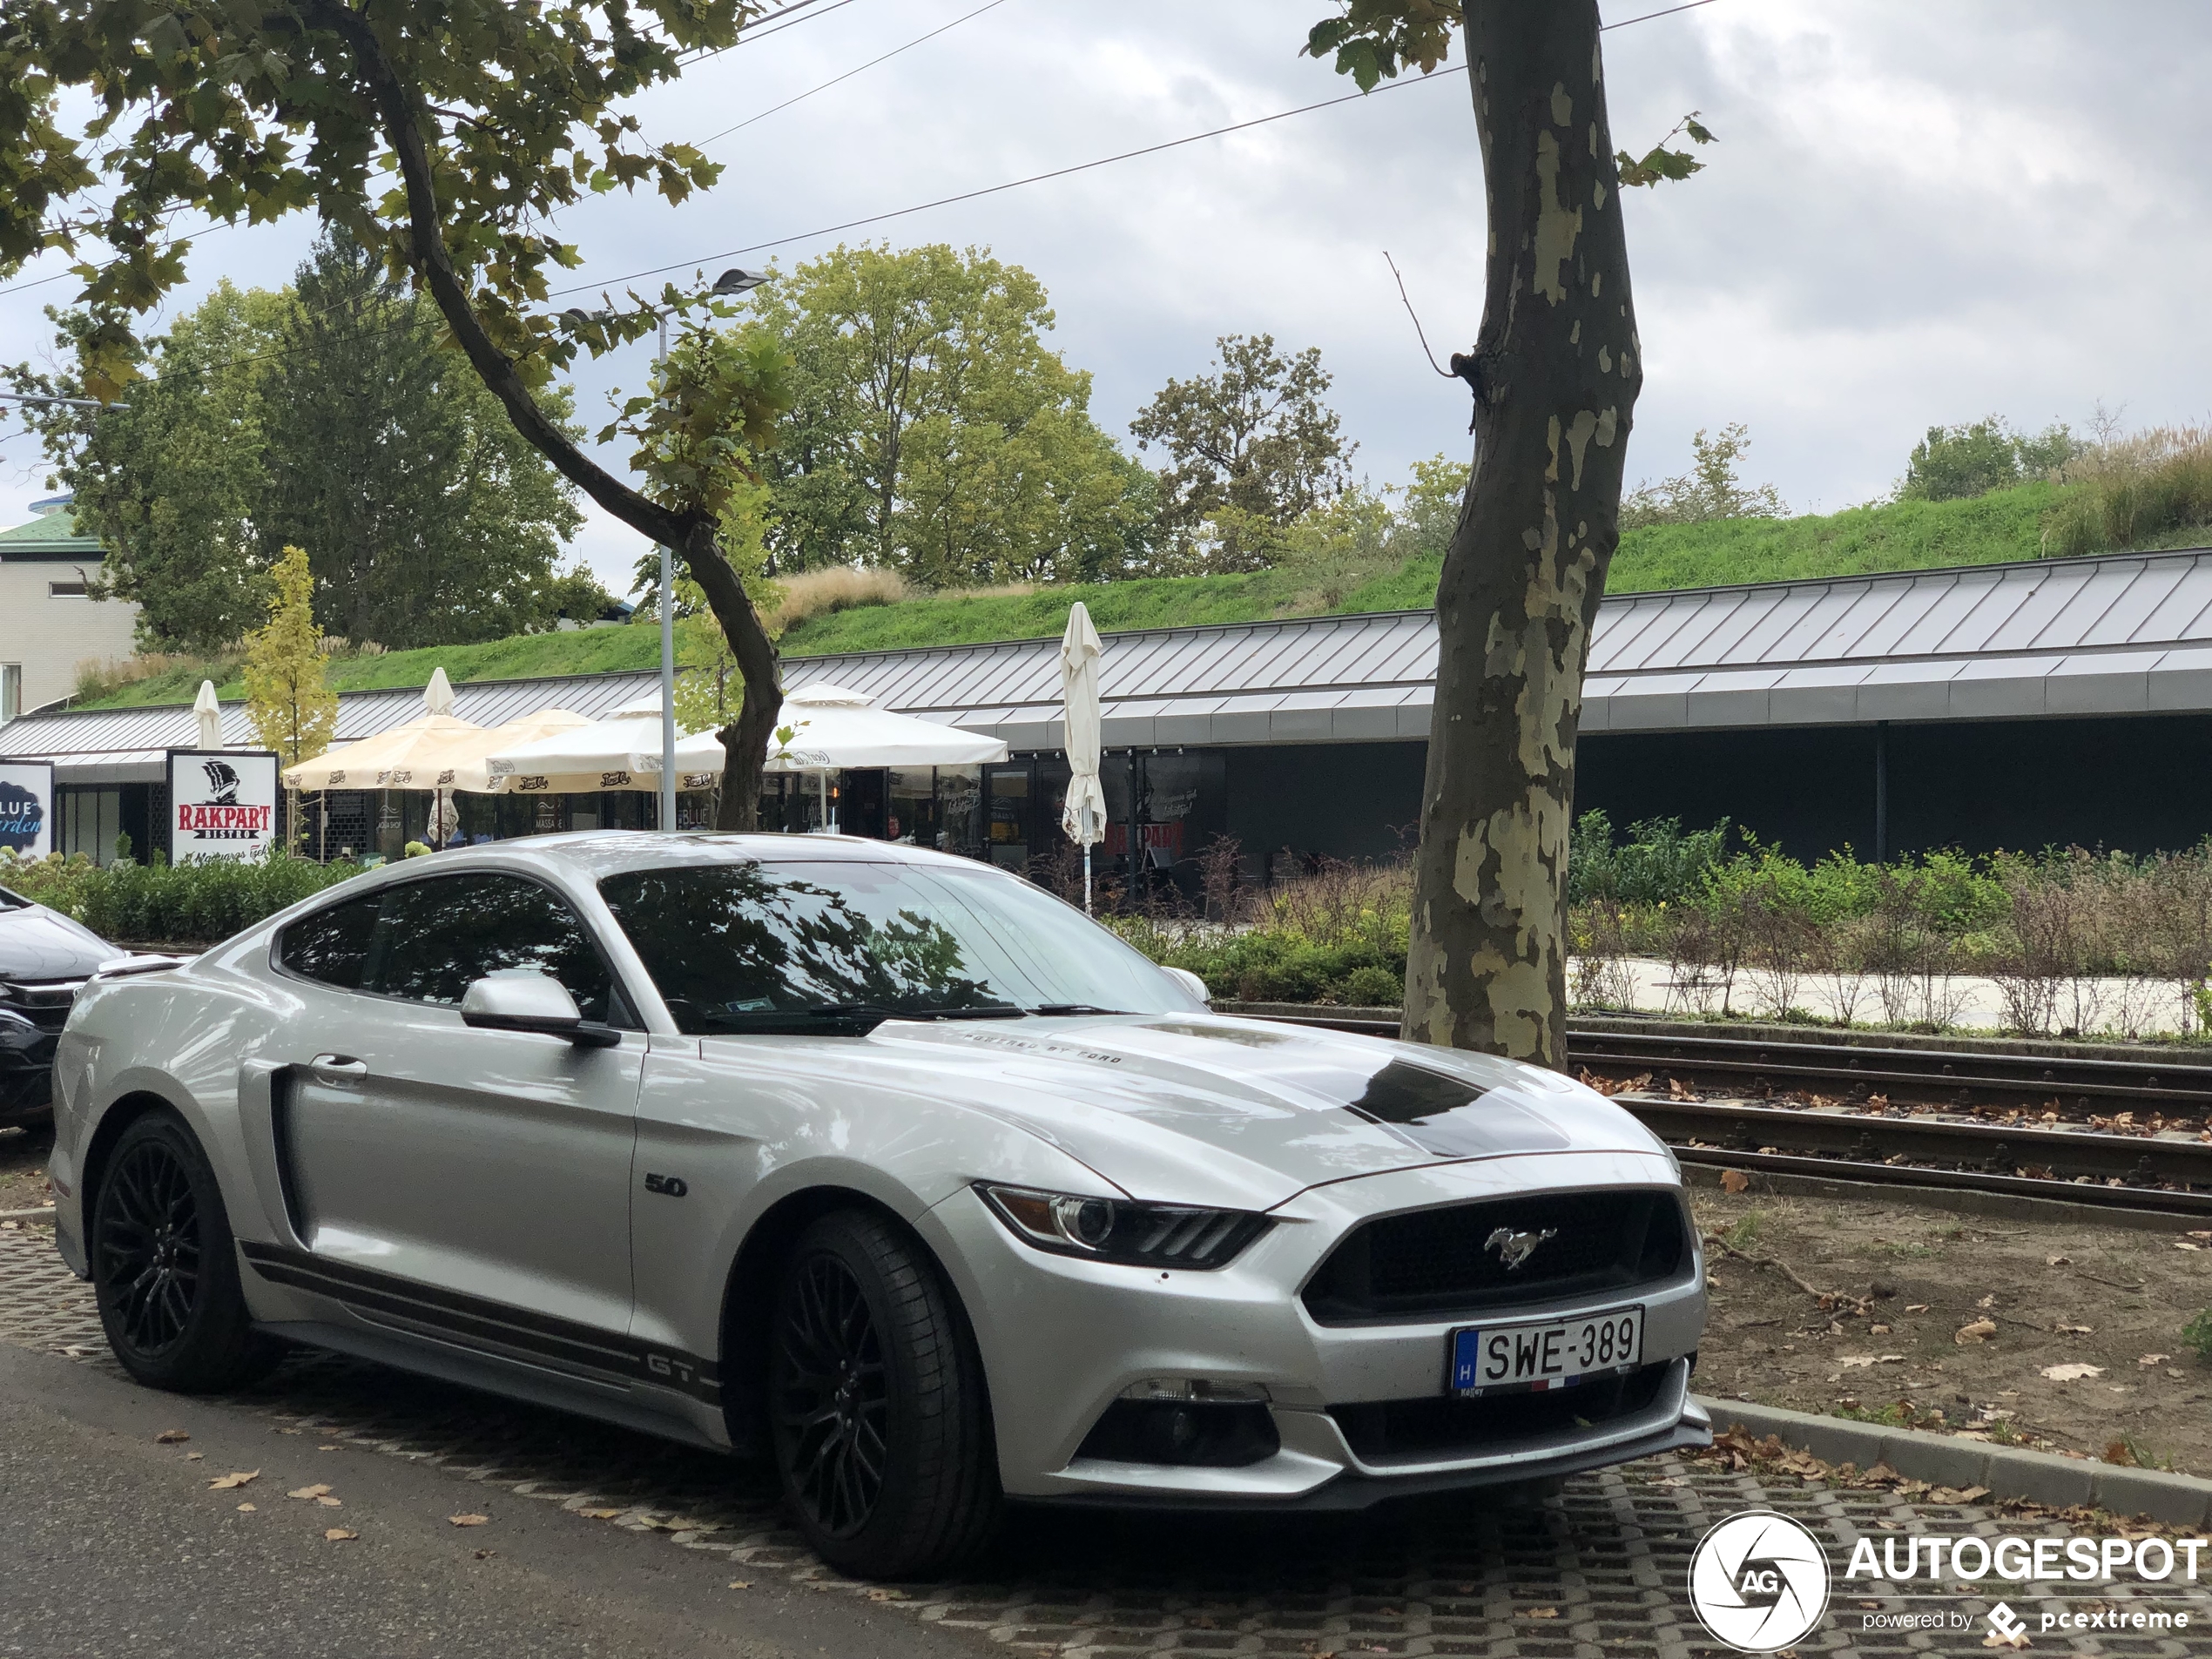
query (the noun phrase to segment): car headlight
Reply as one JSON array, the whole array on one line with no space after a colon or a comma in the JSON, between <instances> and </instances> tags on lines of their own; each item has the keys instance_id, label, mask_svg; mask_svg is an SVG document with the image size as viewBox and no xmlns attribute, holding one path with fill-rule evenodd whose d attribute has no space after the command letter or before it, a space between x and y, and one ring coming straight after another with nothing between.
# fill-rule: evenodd
<instances>
[{"instance_id":1,"label":"car headlight","mask_svg":"<svg viewBox=\"0 0 2212 1659\"><path fill-rule=\"evenodd\" d=\"M1137 1265L1205 1270L1224 1266L1270 1225L1267 1217L1250 1212L1059 1194L1010 1186L979 1183L976 1189L1000 1219L1026 1244L1056 1253Z\"/></svg>"}]
</instances>

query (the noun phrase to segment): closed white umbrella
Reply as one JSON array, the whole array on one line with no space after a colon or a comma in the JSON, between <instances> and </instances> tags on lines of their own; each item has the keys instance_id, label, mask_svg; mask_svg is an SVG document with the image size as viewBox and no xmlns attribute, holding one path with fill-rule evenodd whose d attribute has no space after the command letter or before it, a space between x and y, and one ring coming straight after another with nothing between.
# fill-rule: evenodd
<instances>
[{"instance_id":1,"label":"closed white umbrella","mask_svg":"<svg viewBox=\"0 0 2212 1659\"><path fill-rule=\"evenodd\" d=\"M1099 661L1103 647L1083 603L1074 603L1060 648L1060 664L1063 688L1064 748L1071 770L1063 813L1063 829L1082 849L1085 912L1092 910L1092 846L1103 839L1106 809L1099 774L1102 739L1102 720L1098 687Z\"/></svg>"},{"instance_id":2,"label":"closed white umbrella","mask_svg":"<svg viewBox=\"0 0 2212 1659\"><path fill-rule=\"evenodd\" d=\"M197 731L198 746L203 750L220 750L225 746L221 729L221 713L215 686L211 679L203 679L193 705Z\"/></svg>"}]
</instances>

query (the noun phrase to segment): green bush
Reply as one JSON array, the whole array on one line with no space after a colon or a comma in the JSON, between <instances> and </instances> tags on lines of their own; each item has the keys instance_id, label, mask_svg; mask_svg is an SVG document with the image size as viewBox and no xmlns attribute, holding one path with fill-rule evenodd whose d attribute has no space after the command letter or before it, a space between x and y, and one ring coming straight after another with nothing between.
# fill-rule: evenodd
<instances>
[{"instance_id":1,"label":"green bush","mask_svg":"<svg viewBox=\"0 0 2212 1659\"><path fill-rule=\"evenodd\" d=\"M2212 1307L2198 1313L2181 1332L2181 1341L2206 1360L2212 1361Z\"/></svg>"},{"instance_id":2,"label":"green bush","mask_svg":"<svg viewBox=\"0 0 2212 1659\"><path fill-rule=\"evenodd\" d=\"M70 916L110 941L136 943L205 944L220 941L361 870L351 862L317 863L278 853L261 860L199 859L172 866L118 860L103 869L81 854L64 860L58 854L42 860L10 859L0 864L0 885Z\"/></svg>"}]
</instances>

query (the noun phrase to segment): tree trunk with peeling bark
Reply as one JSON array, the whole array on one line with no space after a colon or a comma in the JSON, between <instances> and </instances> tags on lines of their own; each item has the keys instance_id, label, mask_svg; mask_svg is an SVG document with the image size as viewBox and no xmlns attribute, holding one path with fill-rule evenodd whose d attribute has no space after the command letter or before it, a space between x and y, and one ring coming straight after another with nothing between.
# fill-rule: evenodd
<instances>
[{"instance_id":1,"label":"tree trunk with peeling bark","mask_svg":"<svg viewBox=\"0 0 2212 1659\"><path fill-rule=\"evenodd\" d=\"M745 698L738 719L719 732L726 759L716 827L725 832L755 829L767 745L782 707L779 652L720 544L713 518L701 509L669 509L627 486L596 464L540 407L521 375L478 319L445 242L425 133L430 127L418 92L395 71L368 22L339 0L307 0L309 16L347 39L377 108L379 121L398 163L408 211L403 244L411 266L435 301L466 356L520 432L555 468L613 516L649 539L676 550L728 640L744 683Z\"/></svg>"},{"instance_id":2,"label":"tree trunk with peeling bark","mask_svg":"<svg viewBox=\"0 0 2212 1659\"><path fill-rule=\"evenodd\" d=\"M1468 376L1475 388L1476 465L1439 583L1439 661L1422 808L1403 1030L1407 1038L1558 1065L1564 1063L1567 861L1575 792L1575 749L1589 637L1616 540L1624 450L1642 373L1594 0L1467 0L1465 39L1487 192L1488 245L1484 314Z\"/></svg>"}]
</instances>

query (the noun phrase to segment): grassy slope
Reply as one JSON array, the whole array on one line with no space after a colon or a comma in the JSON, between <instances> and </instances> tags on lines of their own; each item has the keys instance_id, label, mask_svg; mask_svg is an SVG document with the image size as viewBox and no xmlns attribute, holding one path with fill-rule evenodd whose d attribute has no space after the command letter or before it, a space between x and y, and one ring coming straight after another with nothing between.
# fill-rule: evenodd
<instances>
[{"instance_id":1,"label":"grassy slope","mask_svg":"<svg viewBox=\"0 0 2212 1659\"><path fill-rule=\"evenodd\" d=\"M2035 558L2044 516L2061 492L2040 482L1967 502L1890 503L1818 516L1657 527L1628 532L1611 567L1608 591L1631 592ZM1265 574L1147 580L1043 590L1031 595L925 598L840 612L802 625L783 638L788 657L1057 636L1075 600L1083 600L1102 631L1251 621L1286 614L1297 584L1286 576ZM658 630L634 624L415 651L334 663L330 681L339 691L423 685L440 664L455 682L650 668L658 663ZM1423 556L1354 590L1336 610L1341 612L1420 609L1432 605L1440 561ZM114 707L191 702L203 671L188 666L126 687L92 706ZM218 690L227 699L243 695L235 671Z\"/></svg>"}]
</instances>

